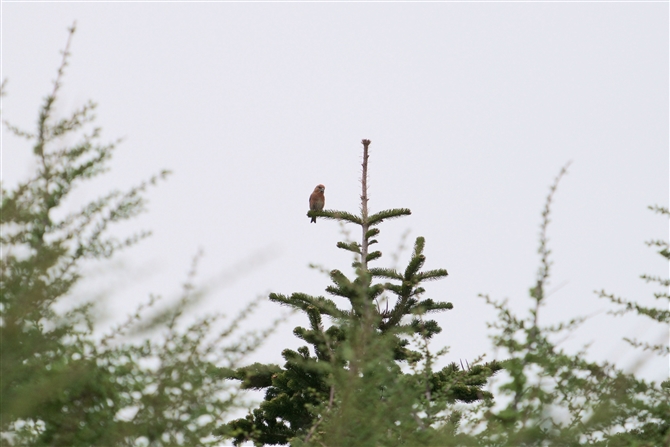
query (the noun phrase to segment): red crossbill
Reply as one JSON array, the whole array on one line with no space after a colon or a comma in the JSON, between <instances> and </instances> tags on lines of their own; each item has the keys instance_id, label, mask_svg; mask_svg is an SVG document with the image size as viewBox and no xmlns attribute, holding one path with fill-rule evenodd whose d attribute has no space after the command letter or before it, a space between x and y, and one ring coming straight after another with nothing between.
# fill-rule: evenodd
<instances>
[{"instance_id":1,"label":"red crossbill","mask_svg":"<svg viewBox=\"0 0 670 447\"><path fill-rule=\"evenodd\" d=\"M309 202L310 210L315 211L320 211L324 209L325 203L325 196L324 194L325 190L325 186L319 183L315 188L309 198ZM312 217L311 222L316 224L316 217Z\"/></svg>"}]
</instances>

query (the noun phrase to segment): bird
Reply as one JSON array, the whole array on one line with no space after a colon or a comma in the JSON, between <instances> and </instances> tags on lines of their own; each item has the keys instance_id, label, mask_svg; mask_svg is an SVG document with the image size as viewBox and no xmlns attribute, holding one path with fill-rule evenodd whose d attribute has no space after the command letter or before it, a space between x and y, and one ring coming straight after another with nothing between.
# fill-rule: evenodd
<instances>
[{"instance_id":1,"label":"bird","mask_svg":"<svg viewBox=\"0 0 670 447\"><path fill-rule=\"evenodd\" d=\"M315 211L320 211L324 209L325 203L325 198L324 194L325 190L325 186L322 184L318 184L312 193L309 198L309 202L310 210ZM316 223L316 217L311 217L311 223Z\"/></svg>"}]
</instances>

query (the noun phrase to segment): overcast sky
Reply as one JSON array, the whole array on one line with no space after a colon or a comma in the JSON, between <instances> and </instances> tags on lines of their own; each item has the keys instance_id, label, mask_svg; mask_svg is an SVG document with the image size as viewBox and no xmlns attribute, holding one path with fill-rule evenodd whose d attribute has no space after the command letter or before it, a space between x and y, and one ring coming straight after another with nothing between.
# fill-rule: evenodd
<instances>
[{"instance_id":1,"label":"overcast sky","mask_svg":"<svg viewBox=\"0 0 670 447\"><path fill-rule=\"evenodd\" d=\"M307 266L311 263L350 272L351 256L334 246L342 237L338 223L321 221L313 225L306 216L308 196L318 182L326 185L326 208L358 211L361 139L371 139L370 206L373 211L394 207L410 207L412 216L380 225L381 266L390 266L402 233L426 236L426 268L447 268L450 277L427 285L426 297L453 302L454 309L437 317L444 330L435 340L435 347L452 346L444 362L471 359L483 353L494 358L485 324L496 316L477 294L509 299L513 309L526 310L538 263L537 238L540 215L549 186L565 162L573 162L557 193L549 235L554 263L550 289L556 288L540 318L547 323L595 312L595 316L564 345L572 350L590 341L593 358L627 365L637 358L620 340L624 335L667 342L668 333L640 318L615 318L604 314L609 305L592 292L601 289L652 304L655 289L638 278L643 273L668 276L668 265L643 241L668 237L668 221L645 209L650 204L669 205L668 3L22 3L2 2L2 78L8 79L2 117L32 130L42 98L50 91L70 24L78 23L58 109L64 115L90 98L97 102L104 142L123 137L106 177L79 191L64 206L70 209L115 187L130 187L164 168L175 173L151 193L148 213L117 230L122 234L150 228L155 235L109 262L97 264L90 279L77 290L79 297L107 296L100 304L112 322L154 293L174 298L199 247L205 251L199 274L203 283L251 257L259 262L207 297L193 315L216 311L231 313L260 294L302 292L323 296L329 278ZM30 146L2 132L2 179L7 189L34 170ZM263 360L282 363L280 350L301 345L290 331L306 319L295 316L262 351ZM658 379L668 376L667 358L648 362L644 375ZM261 326L278 314L279 306L267 303L254 321Z\"/></svg>"}]
</instances>

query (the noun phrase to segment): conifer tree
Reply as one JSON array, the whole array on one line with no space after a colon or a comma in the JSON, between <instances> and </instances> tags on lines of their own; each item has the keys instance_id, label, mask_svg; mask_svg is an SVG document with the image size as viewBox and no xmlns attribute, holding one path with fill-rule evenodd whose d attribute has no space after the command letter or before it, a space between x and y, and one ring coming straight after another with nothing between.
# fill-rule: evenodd
<instances>
[{"instance_id":1,"label":"conifer tree","mask_svg":"<svg viewBox=\"0 0 670 447\"><path fill-rule=\"evenodd\" d=\"M63 312L63 304L82 277L84 264L108 257L148 235L142 232L120 240L108 235L110 227L137 215L144 209L146 189L167 175L166 171L126 191L115 190L88 203L80 209L66 214L61 207L76 188L106 171L116 145L100 143L101 129L93 127L95 104L90 102L60 119L56 110L75 28L74 24L70 29L53 87L40 106L36 131L25 131L3 120L9 131L29 142L37 162L34 175L12 188L0 182L0 360L0 447L51 447L208 446L219 445L212 432L228 418L226 414L239 404L230 382L222 373L235 366L270 333L241 330L256 304L257 300L221 328L222 315L208 315L184 327L185 309L204 293L193 284L194 268L177 303L156 310L154 297L109 332L100 334L92 311L94 300Z\"/></svg>"},{"instance_id":2,"label":"conifer tree","mask_svg":"<svg viewBox=\"0 0 670 447\"><path fill-rule=\"evenodd\" d=\"M474 446L573 446L670 447L670 379L659 383L647 381L621 369L608 361L598 362L588 359L586 346L577 353L569 353L556 340L565 340L587 317L575 317L567 321L549 325L540 323L540 312L550 296L547 290L552 264L547 233L550 221L551 207L560 180L568 172L565 165L550 188L542 215L538 250L540 262L535 283L529 290L532 306L525 315L518 315L505 301L501 302L482 294L484 299L498 311L498 320L487 325L496 331L491 337L495 347L501 350L506 358L502 363L506 374L491 385L496 396L496 405L491 401L479 402L464 418L459 430L468 436ZM669 315L666 309L645 306L600 291L600 296L625 306L624 310L667 324ZM667 343L654 345L630 339L631 344L661 355L667 355ZM661 247L659 254L668 260L668 241L652 240L647 245ZM643 275L643 279L668 287L668 279ZM668 300L667 289L654 295L659 299ZM664 215L670 215L665 207L651 208Z\"/></svg>"},{"instance_id":3,"label":"conifer tree","mask_svg":"<svg viewBox=\"0 0 670 447\"><path fill-rule=\"evenodd\" d=\"M272 292L269 297L272 301L305 312L310 322L310 328L296 327L293 333L310 346L283 350L284 366L257 363L230 372L230 378L240 380L244 389L266 389L264 401L246 417L231 422L221 429L223 437L232 437L237 445L250 439L257 445L291 443L297 445L312 442L319 437L337 438L337 445L361 445L375 439L377 445L384 432L372 424L354 424L372 417L371 408L379 403L386 410L407 413L397 418L411 417L411 405L399 405L393 391L413 389L416 400L427 396L428 400L442 398L447 401L472 402L490 395L480 389L489 377L501 368L497 363L479 365L465 372L454 363L437 372L430 370L423 387L412 388L418 382L408 379L413 375L402 372L401 365L413 365L426 356L410 346L408 337L414 334L427 340L442 330L436 321L423 318L427 314L452 310L453 303L424 298L424 282L445 278L448 274L445 269L422 270L426 260L424 252L425 241L422 236L416 239L410 261L404 271L369 265L382 257L382 252L371 249L380 233L379 226L383 221L410 215L410 209L398 208L369 213L367 187L370 140L363 140L360 214L336 210L309 211L307 215L357 225L361 230L360 242L342 241L337 243L338 248L354 253L353 278L338 270L332 270L329 275L332 282L325 290L336 299L297 293L288 296ZM392 435L393 443L402 441L402 434ZM400 420L392 416L390 422L400 425ZM357 425L350 430L342 428L352 424Z\"/></svg>"}]
</instances>

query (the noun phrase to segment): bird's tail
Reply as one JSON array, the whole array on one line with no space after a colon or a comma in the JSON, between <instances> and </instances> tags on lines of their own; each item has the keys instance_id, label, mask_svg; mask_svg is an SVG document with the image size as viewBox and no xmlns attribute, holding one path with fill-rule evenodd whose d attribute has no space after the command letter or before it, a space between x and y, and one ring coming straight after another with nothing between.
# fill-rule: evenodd
<instances>
[{"instance_id":1,"label":"bird's tail","mask_svg":"<svg viewBox=\"0 0 670 447\"><path fill-rule=\"evenodd\" d=\"M312 217L311 222L312 223L316 223L316 217Z\"/></svg>"}]
</instances>

